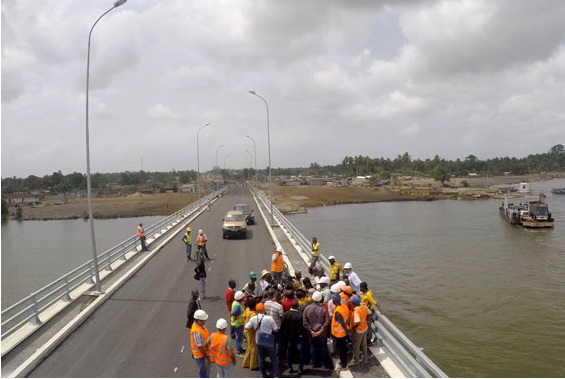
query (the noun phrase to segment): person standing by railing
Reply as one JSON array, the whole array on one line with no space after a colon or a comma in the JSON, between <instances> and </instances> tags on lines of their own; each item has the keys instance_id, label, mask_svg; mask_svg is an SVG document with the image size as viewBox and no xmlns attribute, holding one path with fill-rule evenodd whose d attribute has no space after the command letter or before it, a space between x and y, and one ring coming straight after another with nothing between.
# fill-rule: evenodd
<instances>
[{"instance_id":1,"label":"person standing by railing","mask_svg":"<svg viewBox=\"0 0 565 379\"><path fill-rule=\"evenodd\" d=\"M312 239L311 256L311 262L309 266L309 272L311 276L313 274L313 270L317 263L319 259L320 249L320 245L318 241L317 242L317 237L313 237Z\"/></svg>"},{"instance_id":2,"label":"person standing by railing","mask_svg":"<svg viewBox=\"0 0 565 379\"><path fill-rule=\"evenodd\" d=\"M140 241L141 247L141 251L149 251L149 250L146 245L146 239L142 223L139 223L137 227L137 235Z\"/></svg>"},{"instance_id":3,"label":"person standing by railing","mask_svg":"<svg viewBox=\"0 0 565 379\"><path fill-rule=\"evenodd\" d=\"M352 269L352 264L348 261L343 267L343 274L348 280L349 284L352 288L355 293L359 293L360 292L360 288L359 288L361 281L359 277Z\"/></svg>"},{"instance_id":4,"label":"person standing by railing","mask_svg":"<svg viewBox=\"0 0 565 379\"><path fill-rule=\"evenodd\" d=\"M378 315L375 310L376 307L380 314L384 314L378 302L373 296L372 290L368 289L368 285L365 281L360 283L361 299L361 304L366 305L371 312L367 318L367 323L369 327L367 333L367 342L369 346L373 344L375 340L375 336L371 327L372 323L378 319Z\"/></svg>"},{"instance_id":5,"label":"person standing by railing","mask_svg":"<svg viewBox=\"0 0 565 379\"><path fill-rule=\"evenodd\" d=\"M276 284L280 283L282 280L282 276L284 269L284 263L283 252L282 247L278 246L272 256L271 265L271 270L273 278Z\"/></svg>"},{"instance_id":6,"label":"person standing by railing","mask_svg":"<svg viewBox=\"0 0 565 379\"><path fill-rule=\"evenodd\" d=\"M333 255L328 257L328 260L330 264L329 268L329 272L330 284L332 284L337 283L340 279L340 275L339 275L342 268L341 264L337 263L334 256Z\"/></svg>"}]
</instances>

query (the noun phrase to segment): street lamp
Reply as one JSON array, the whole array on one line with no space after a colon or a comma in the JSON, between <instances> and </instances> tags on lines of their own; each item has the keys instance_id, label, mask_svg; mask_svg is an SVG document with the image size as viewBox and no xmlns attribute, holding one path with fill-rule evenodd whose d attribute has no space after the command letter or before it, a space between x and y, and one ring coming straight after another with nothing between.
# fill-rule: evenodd
<instances>
[{"instance_id":1,"label":"street lamp","mask_svg":"<svg viewBox=\"0 0 565 379\"><path fill-rule=\"evenodd\" d=\"M271 222L271 226L275 225L274 224L273 204L272 191L272 175L271 170L272 172L271 162L270 141L269 118L269 107L267 101L263 97L259 95L253 90L249 90L249 93L256 96L262 100L266 104L267 117L267 121L268 143L268 147L269 169L269 184L270 202Z\"/></svg>"},{"instance_id":2,"label":"street lamp","mask_svg":"<svg viewBox=\"0 0 565 379\"><path fill-rule=\"evenodd\" d=\"M218 165L218 151L223 147L225 146L223 145L221 145L217 148L216 153L216 166L218 171L220 171L220 167ZM219 177L217 174L217 178Z\"/></svg>"},{"instance_id":3,"label":"street lamp","mask_svg":"<svg viewBox=\"0 0 565 379\"><path fill-rule=\"evenodd\" d=\"M224 157L224 170L226 174L226 176L228 180L228 185L229 183L229 173L226 169L226 163L227 157L228 159L231 155L229 154Z\"/></svg>"},{"instance_id":4,"label":"street lamp","mask_svg":"<svg viewBox=\"0 0 565 379\"><path fill-rule=\"evenodd\" d=\"M253 157L251 152L247 149L245 150L249 155L250 160L249 163L251 169L253 167L252 163L252 159Z\"/></svg>"},{"instance_id":5,"label":"street lamp","mask_svg":"<svg viewBox=\"0 0 565 379\"><path fill-rule=\"evenodd\" d=\"M96 292L101 293L101 288L96 245L94 226L94 221L92 207L91 174L90 169L90 159L89 136L89 82L90 54L91 38L93 30L97 23L107 14L114 9L124 4L128 0L118 0L114 2L113 7L105 12L95 21L90 30L88 38L87 61L86 84L86 153L87 175L87 196L89 219L94 268L95 274Z\"/></svg>"},{"instance_id":6,"label":"street lamp","mask_svg":"<svg viewBox=\"0 0 565 379\"><path fill-rule=\"evenodd\" d=\"M218 151L223 147L225 146L223 145L221 145L217 148L216 153L216 166L219 167L218 164Z\"/></svg>"},{"instance_id":7,"label":"street lamp","mask_svg":"<svg viewBox=\"0 0 565 379\"><path fill-rule=\"evenodd\" d=\"M257 161L256 144L254 139L248 135L244 136L248 138L253 141L254 147L254 151L255 169L255 182L256 182L255 186L256 186L258 181L257 176Z\"/></svg>"},{"instance_id":8,"label":"street lamp","mask_svg":"<svg viewBox=\"0 0 565 379\"><path fill-rule=\"evenodd\" d=\"M199 134L201 130L205 127L209 125L209 123L206 123L198 129L197 134L197 188L198 194L199 208L201 205L201 199L200 184L200 180L199 161Z\"/></svg>"}]
</instances>

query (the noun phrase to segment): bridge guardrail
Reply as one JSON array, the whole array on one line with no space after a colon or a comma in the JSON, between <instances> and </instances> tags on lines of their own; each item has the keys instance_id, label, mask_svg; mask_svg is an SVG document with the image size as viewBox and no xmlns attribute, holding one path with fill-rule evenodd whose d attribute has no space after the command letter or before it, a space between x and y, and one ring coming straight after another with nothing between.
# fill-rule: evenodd
<instances>
[{"instance_id":1,"label":"bridge guardrail","mask_svg":"<svg viewBox=\"0 0 565 379\"><path fill-rule=\"evenodd\" d=\"M373 322L371 326L372 330L382 342L383 346L394 359L397 366L401 367L406 376L411 377L432 377L447 378L448 376L405 335L384 315L378 313L378 317ZM302 250L309 257L311 253L311 242L273 205L274 218L280 226L286 229ZM270 203L268 198L263 192L250 186L251 191L260 199L268 210L270 209ZM329 272L329 260L321 253L318 262L323 268L327 275Z\"/></svg>"},{"instance_id":2,"label":"bridge guardrail","mask_svg":"<svg viewBox=\"0 0 565 379\"><path fill-rule=\"evenodd\" d=\"M2 348L1 355L3 356L78 298L95 287L95 271L92 259L29 295L1 312L1 332ZM140 248L137 236L134 235L97 256L101 281L123 264L137 254ZM150 226L145 229L148 246L172 228L209 203L214 198L227 191L223 188L210 194Z\"/></svg>"}]
</instances>

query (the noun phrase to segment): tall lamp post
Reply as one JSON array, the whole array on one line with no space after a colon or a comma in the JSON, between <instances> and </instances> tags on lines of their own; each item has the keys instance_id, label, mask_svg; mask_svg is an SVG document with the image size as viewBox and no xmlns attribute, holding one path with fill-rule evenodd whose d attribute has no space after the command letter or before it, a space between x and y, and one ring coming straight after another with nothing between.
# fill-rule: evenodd
<instances>
[{"instance_id":1,"label":"tall lamp post","mask_svg":"<svg viewBox=\"0 0 565 379\"><path fill-rule=\"evenodd\" d=\"M223 145L221 145L217 148L216 153L216 166L218 170L219 171L220 171L220 167L218 165L218 153L221 148L225 146Z\"/></svg>"},{"instance_id":2,"label":"tall lamp post","mask_svg":"<svg viewBox=\"0 0 565 379\"><path fill-rule=\"evenodd\" d=\"M250 162L249 160L250 168L252 168L253 167L252 160L253 157L251 152L247 149L245 150L249 155Z\"/></svg>"},{"instance_id":3,"label":"tall lamp post","mask_svg":"<svg viewBox=\"0 0 565 379\"><path fill-rule=\"evenodd\" d=\"M265 103L266 107L267 121L268 143L268 148L269 170L269 184L270 202L271 222L271 226L275 225L274 224L273 204L272 191L272 171L271 162L270 141L269 118L269 107L267 101L261 96L254 91L250 89L249 93L258 97Z\"/></svg>"},{"instance_id":4,"label":"tall lamp post","mask_svg":"<svg viewBox=\"0 0 565 379\"><path fill-rule=\"evenodd\" d=\"M254 139L248 135L244 136L248 138L253 141L254 147L254 152L255 170L255 184L256 186L258 181L257 176L257 157L256 148L256 144Z\"/></svg>"},{"instance_id":5,"label":"tall lamp post","mask_svg":"<svg viewBox=\"0 0 565 379\"><path fill-rule=\"evenodd\" d=\"M101 288L96 244L93 213L92 206L91 174L90 167L89 129L89 80L90 76L89 72L90 64L90 54L91 38L93 30L97 23L107 14L114 9L124 4L128 0L117 0L110 9L105 12L95 21L90 30L88 38L87 61L86 84L86 153L87 175L87 196L89 219L94 268L95 274L96 292L101 293Z\"/></svg>"},{"instance_id":6,"label":"tall lamp post","mask_svg":"<svg viewBox=\"0 0 565 379\"><path fill-rule=\"evenodd\" d=\"M201 205L201 199L200 184L200 180L199 161L199 134L202 129L209 125L209 123L206 123L198 129L197 134L197 186L198 196L199 208Z\"/></svg>"},{"instance_id":7,"label":"tall lamp post","mask_svg":"<svg viewBox=\"0 0 565 379\"><path fill-rule=\"evenodd\" d=\"M229 172L226 171L226 165L227 157L228 159L231 155L229 154L224 157L224 170L226 173L226 175L228 179L228 184L229 182Z\"/></svg>"}]
</instances>

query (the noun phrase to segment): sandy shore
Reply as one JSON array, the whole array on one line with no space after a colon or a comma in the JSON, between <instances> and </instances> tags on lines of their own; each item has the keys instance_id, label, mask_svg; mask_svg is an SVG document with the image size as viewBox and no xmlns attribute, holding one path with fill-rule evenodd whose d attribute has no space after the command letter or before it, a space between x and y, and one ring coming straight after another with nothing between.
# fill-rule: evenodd
<instances>
[{"instance_id":1,"label":"sandy shore","mask_svg":"<svg viewBox=\"0 0 565 379\"><path fill-rule=\"evenodd\" d=\"M497 190L489 187L515 185L522 182L533 182L565 177L565 173L551 173L551 174L520 176L503 176L472 178L454 178L447 182L448 188L442 188L440 183L430 179L394 180L387 187L371 188L360 186L339 187L321 186L273 186L274 205L284 213L306 212L307 208L329 205L392 201L421 201L451 198L460 199L476 199L498 197ZM93 209L95 218L113 218L169 215L197 200L197 195L182 193L144 194L137 193L123 197L103 198L93 198ZM48 201L37 207L23 207L23 220L42 220L87 218L88 214L87 200L83 197L66 201ZM264 183L258 186L262 191L268 192L268 185ZM470 187L462 187L464 180ZM16 211L12 207L11 214Z\"/></svg>"}]
</instances>

